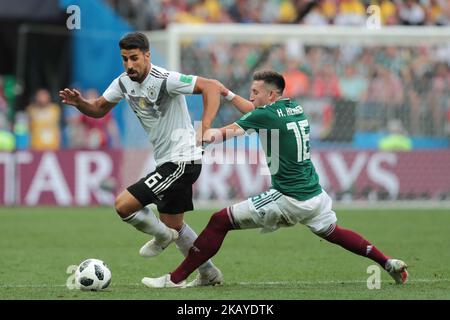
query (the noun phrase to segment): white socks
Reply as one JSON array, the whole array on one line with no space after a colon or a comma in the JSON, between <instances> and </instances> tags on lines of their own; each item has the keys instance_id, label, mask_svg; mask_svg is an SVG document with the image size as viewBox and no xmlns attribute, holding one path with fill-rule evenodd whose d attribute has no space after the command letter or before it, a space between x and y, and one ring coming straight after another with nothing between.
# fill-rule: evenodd
<instances>
[{"instance_id":1,"label":"white socks","mask_svg":"<svg viewBox=\"0 0 450 320\"><path fill-rule=\"evenodd\" d=\"M171 237L171 234L168 227L160 221L149 207L145 207L132 215L122 220L134 226L138 230L147 234L153 235L157 241L162 241L166 240Z\"/></svg>"},{"instance_id":2,"label":"white socks","mask_svg":"<svg viewBox=\"0 0 450 320\"><path fill-rule=\"evenodd\" d=\"M164 241L171 237L171 234L168 227L160 221L149 207L145 207L132 215L122 220L130 224L140 231L154 236L156 241ZM176 246L185 257L187 256L191 247L198 236L185 222L182 228L179 232L179 236L176 242ZM199 272L202 273L214 266L211 260L208 260L198 268Z\"/></svg>"},{"instance_id":3,"label":"white socks","mask_svg":"<svg viewBox=\"0 0 450 320\"><path fill-rule=\"evenodd\" d=\"M197 238L198 236L193 229L189 228L191 227L185 223L184 222L183 226L179 232L179 236L175 243L177 247L184 256L186 257L189 253L190 248L192 247L194 242ZM199 272L202 273L214 266L211 260L210 259L207 261L198 268Z\"/></svg>"}]
</instances>

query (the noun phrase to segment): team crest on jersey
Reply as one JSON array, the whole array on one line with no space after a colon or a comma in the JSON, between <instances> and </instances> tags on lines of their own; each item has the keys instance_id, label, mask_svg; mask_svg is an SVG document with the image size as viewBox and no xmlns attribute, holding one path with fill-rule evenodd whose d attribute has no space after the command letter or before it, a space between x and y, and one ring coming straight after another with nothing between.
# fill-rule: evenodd
<instances>
[{"instance_id":1,"label":"team crest on jersey","mask_svg":"<svg viewBox=\"0 0 450 320\"><path fill-rule=\"evenodd\" d=\"M156 91L154 87L150 87L149 89L148 87L148 94L151 100L152 98L152 100L156 99Z\"/></svg>"}]
</instances>

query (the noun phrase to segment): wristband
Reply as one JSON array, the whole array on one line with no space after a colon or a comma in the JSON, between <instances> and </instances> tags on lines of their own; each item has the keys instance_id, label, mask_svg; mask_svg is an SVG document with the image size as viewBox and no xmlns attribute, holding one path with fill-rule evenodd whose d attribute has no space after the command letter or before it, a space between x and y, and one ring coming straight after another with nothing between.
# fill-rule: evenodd
<instances>
[{"instance_id":1,"label":"wristband","mask_svg":"<svg viewBox=\"0 0 450 320\"><path fill-rule=\"evenodd\" d=\"M237 95L234 93L230 90L228 90L228 92L226 96L225 97L226 100L230 101Z\"/></svg>"}]
</instances>

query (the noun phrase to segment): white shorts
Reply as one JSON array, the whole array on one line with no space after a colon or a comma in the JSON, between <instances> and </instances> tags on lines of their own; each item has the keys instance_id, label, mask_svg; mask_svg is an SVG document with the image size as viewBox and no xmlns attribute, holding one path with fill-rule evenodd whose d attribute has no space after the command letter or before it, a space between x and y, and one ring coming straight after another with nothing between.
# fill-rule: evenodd
<instances>
[{"instance_id":1,"label":"white shorts","mask_svg":"<svg viewBox=\"0 0 450 320\"><path fill-rule=\"evenodd\" d=\"M274 189L270 190L232 206L231 211L233 221L240 229L258 228L262 228L261 233L274 231L281 227L285 227L294 225L298 223L305 225L313 232L319 234L325 233L329 227L337 222L336 214L332 209L332 201L328 194L324 191L318 195L305 201L300 201L285 195Z\"/></svg>"}]
</instances>

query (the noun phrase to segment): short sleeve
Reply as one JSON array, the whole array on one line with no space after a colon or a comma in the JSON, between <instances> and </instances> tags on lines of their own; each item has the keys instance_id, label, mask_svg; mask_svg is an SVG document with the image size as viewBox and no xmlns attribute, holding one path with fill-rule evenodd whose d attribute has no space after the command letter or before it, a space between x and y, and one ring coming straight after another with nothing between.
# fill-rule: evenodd
<instances>
[{"instance_id":1,"label":"short sleeve","mask_svg":"<svg viewBox=\"0 0 450 320\"><path fill-rule=\"evenodd\" d=\"M117 103L124 98L124 94L121 89L119 84L119 80L120 79L116 78L105 91L103 94L103 96L108 102L113 103Z\"/></svg>"},{"instance_id":2,"label":"short sleeve","mask_svg":"<svg viewBox=\"0 0 450 320\"><path fill-rule=\"evenodd\" d=\"M256 109L244 115L238 120L235 123L244 130L253 129L257 131L260 129L268 129L269 124L269 120L267 114L267 112L263 109Z\"/></svg>"},{"instance_id":3,"label":"short sleeve","mask_svg":"<svg viewBox=\"0 0 450 320\"><path fill-rule=\"evenodd\" d=\"M176 72L169 72L167 80L167 91L171 97L172 96L183 94L192 94L194 91L195 84L198 76L188 75L183 74Z\"/></svg>"}]
</instances>

